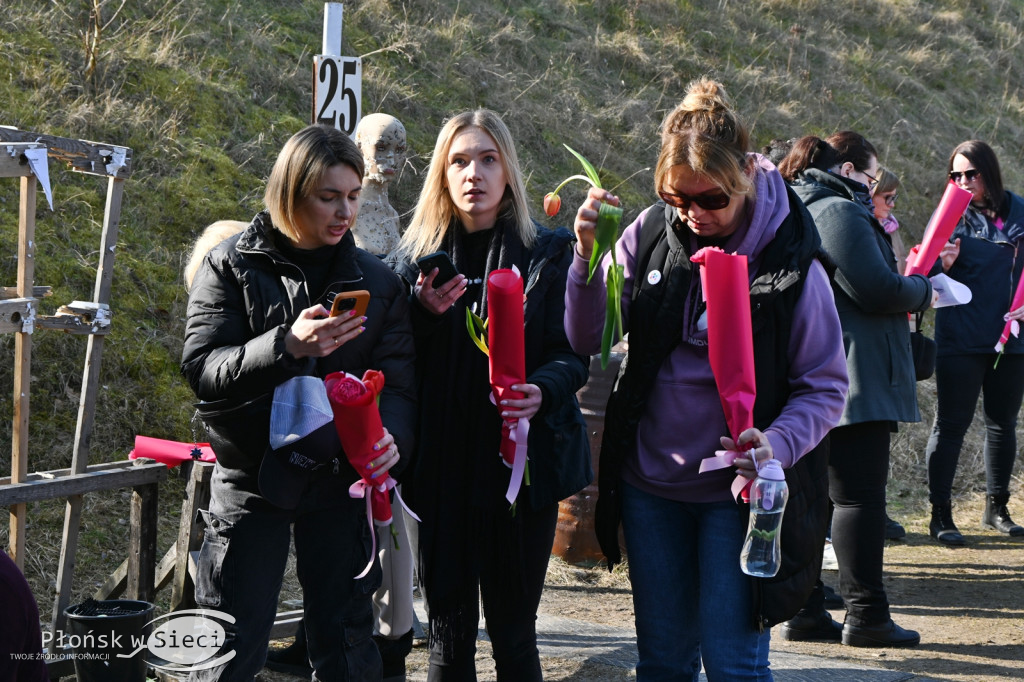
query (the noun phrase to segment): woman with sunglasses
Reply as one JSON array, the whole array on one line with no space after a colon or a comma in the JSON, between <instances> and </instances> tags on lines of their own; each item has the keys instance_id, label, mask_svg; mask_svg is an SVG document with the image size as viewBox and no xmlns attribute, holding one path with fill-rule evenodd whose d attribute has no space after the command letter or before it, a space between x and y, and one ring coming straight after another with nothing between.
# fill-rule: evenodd
<instances>
[{"instance_id":1,"label":"woman with sunglasses","mask_svg":"<svg viewBox=\"0 0 1024 682\"><path fill-rule=\"evenodd\" d=\"M610 566L621 560L617 534L621 520L629 559L639 654L636 680L696 679L702 664L709 680L772 680L768 659L770 627L796 613L819 575L821 547L827 522L826 451L820 441L839 418L847 383L839 323L825 271L818 259L820 242L809 215L767 158L749 152L748 132L730 106L721 84L704 78L690 85L687 96L664 121L654 186L662 200L642 212L617 241L617 262L626 266L621 308L630 343L608 405L600 455L596 531ZM748 256L757 389L753 427L731 439L709 360L707 318L700 277L689 257L705 246ZM782 537L787 563L771 582L741 572L739 559L748 517L748 505L738 504L731 487L737 475L754 478L756 461L774 458L802 473L793 481ZM592 355L600 348L606 297L605 276L610 256L587 284L596 218L602 201L618 205L616 196L593 188L574 219L578 241L567 284L566 330L576 351ZM701 462L723 448L736 454L734 465L700 474ZM789 555L788 538L796 541L798 553Z\"/></svg>"},{"instance_id":2,"label":"woman with sunglasses","mask_svg":"<svg viewBox=\"0 0 1024 682\"><path fill-rule=\"evenodd\" d=\"M948 161L949 179L972 194L972 200L941 256L942 268L950 277L967 285L973 294L970 304L937 309L935 318L937 411L926 451L928 471L929 499L932 505L931 536L945 545L960 546L967 543L952 520L951 491L963 439L973 419L978 396L982 394L986 433L984 456L986 471L986 506L981 525L1011 536L1024 536L1024 528L1013 522L1007 509L1010 479L1017 450L1015 429L1024 394L1024 340L1010 335L1000 357L994 349L1007 319L1024 320L1024 308L1009 310L1024 265L1020 252L1024 242L1024 200L1003 188L998 160L992 148L983 141L971 140L956 146Z\"/></svg>"},{"instance_id":3,"label":"woman with sunglasses","mask_svg":"<svg viewBox=\"0 0 1024 682\"><path fill-rule=\"evenodd\" d=\"M850 388L841 420L830 436L829 493L833 503L832 540L839 566L839 587L848 612L841 630L822 607L820 590L816 590L801 613L782 627L779 635L786 639L839 640L853 646L914 646L920 642L919 633L899 627L892 621L882 575L890 437L898 422L920 421L906 312L926 310L934 296L929 280L920 274L905 278L898 270L890 238L873 215L870 191L879 173L876 150L862 135L844 130L823 140L812 135L799 139L779 168L813 216L825 248L836 267L832 285L843 331Z\"/></svg>"}]
</instances>

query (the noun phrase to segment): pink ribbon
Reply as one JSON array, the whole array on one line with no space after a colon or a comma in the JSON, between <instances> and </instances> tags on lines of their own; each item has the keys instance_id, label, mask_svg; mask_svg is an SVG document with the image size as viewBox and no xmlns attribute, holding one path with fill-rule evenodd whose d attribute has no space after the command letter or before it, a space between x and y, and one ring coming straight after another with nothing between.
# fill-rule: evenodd
<instances>
[{"instance_id":1,"label":"pink ribbon","mask_svg":"<svg viewBox=\"0 0 1024 682\"><path fill-rule=\"evenodd\" d=\"M359 579L366 576L372 568L374 560L377 556L377 550L376 533L373 529L375 523L372 510L372 492L376 491L386 494L390 490L394 489L395 498L409 515L418 522L422 521L406 504L396 487L396 480L389 476L378 485L372 485L360 478L349 487L349 494L352 499L365 499L366 519L371 531L372 545L369 561L362 571L354 579ZM376 525L386 526L392 524L390 520Z\"/></svg>"}]
</instances>

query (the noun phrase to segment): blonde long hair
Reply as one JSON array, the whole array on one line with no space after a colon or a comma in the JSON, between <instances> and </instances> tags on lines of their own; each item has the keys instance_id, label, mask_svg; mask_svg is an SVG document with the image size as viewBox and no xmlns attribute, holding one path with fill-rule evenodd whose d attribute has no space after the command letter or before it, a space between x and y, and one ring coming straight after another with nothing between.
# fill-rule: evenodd
<instances>
[{"instance_id":1,"label":"blonde long hair","mask_svg":"<svg viewBox=\"0 0 1024 682\"><path fill-rule=\"evenodd\" d=\"M448 228L458 217L446 180L447 157L454 138L466 128L477 127L488 133L496 143L504 169L507 183L499 215L509 213L513 216L516 231L521 241L528 247L532 245L536 235L530 215L525 186L514 143L509 129L495 112L484 108L460 113L447 121L439 133L424 182L411 220L397 248L402 256L413 260L440 249Z\"/></svg>"},{"instance_id":2,"label":"blonde long hair","mask_svg":"<svg viewBox=\"0 0 1024 682\"><path fill-rule=\"evenodd\" d=\"M215 246L229 237L238 234L248 226L246 222L230 220L219 220L206 227L194 244L183 273L186 290L190 290L194 277L207 253Z\"/></svg>"},{"instance_id":3,"label":"blonde long hair","mask_svg":"<svg viewBox=\"0 0 1024 682\"><path fill-rule=\"evenodd\" d=\"M662 190L665 177L671 167L685 165L696 173L707 177L730 195L753 195L754 185L746 171L748 167L749 133L733 109L723 86L710 78L704 77L690 83L683 101L665 118L662 128L662 144L654 176L656 190Z\"/></svg>"}]
</instances>

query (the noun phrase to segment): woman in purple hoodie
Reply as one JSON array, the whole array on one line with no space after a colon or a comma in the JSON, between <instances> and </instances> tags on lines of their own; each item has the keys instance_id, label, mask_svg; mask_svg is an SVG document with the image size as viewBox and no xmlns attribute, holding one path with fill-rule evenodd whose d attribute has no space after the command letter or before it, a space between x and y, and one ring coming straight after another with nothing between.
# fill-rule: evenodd
<instances>
[{"instance_id":1,"label":"woman in purple hoodie","mask_svg":"<svg viewBox=\"0 0 1024 682\"><path fill-rule=\"evenodd\" d=\"M819 576L820 558L812 548L822 546L827 518L826 435L841 416L847 385L841 330L813 221L770 162L749 150L748 132L731 108L721 84L705 78L690 84L685 100L665 119L654 187L661 198L625 229L616 247L618 263L626 265L621 309L630 344L608 405L599 465L599 496L595 526L610 566L619 560L618 527L623 524L633 592L639 655L637 680L696 679L702 662L709 680L772 680L768 666L769 628L795 613ZM757 388L753 427L731 440L709 361L706 313L699 276L689 257L702 247L716 247L748 257ZM783 526L784 563L776 579L754 579L742 573L738 562L749 510L730 491L736 474L753 479L756 460L778 459L786 470L792 494ZM618 204L618 197L594 188L576 215L577 248L567 283L566 331L576 352L594 354L600 346L606 295L603 276L585 283L600 202ZM743 452L730 467L699 474L700 463L721 448Z\"/></svg>"}]
</instances>

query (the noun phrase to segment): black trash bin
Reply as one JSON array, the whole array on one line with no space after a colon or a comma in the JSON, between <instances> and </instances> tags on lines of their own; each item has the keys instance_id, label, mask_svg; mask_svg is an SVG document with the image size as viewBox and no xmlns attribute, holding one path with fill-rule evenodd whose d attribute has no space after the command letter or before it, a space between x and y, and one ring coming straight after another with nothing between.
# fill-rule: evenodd
<instances>
[{"instance_id":1,"label":"black trash bin","mask_svg":"<svg viewBox=\"0 0 1024 682\"><path fill-rule=\"evenodd\" d=\"M89 599L79 604L70 606L63 611L67 617L67 641L73 652L75 670L78 682L145 682L147 667L146 641L152 629L154 605L150 602L130 600L106 600L100 601Z\"/></svg>"}]
</instances>

